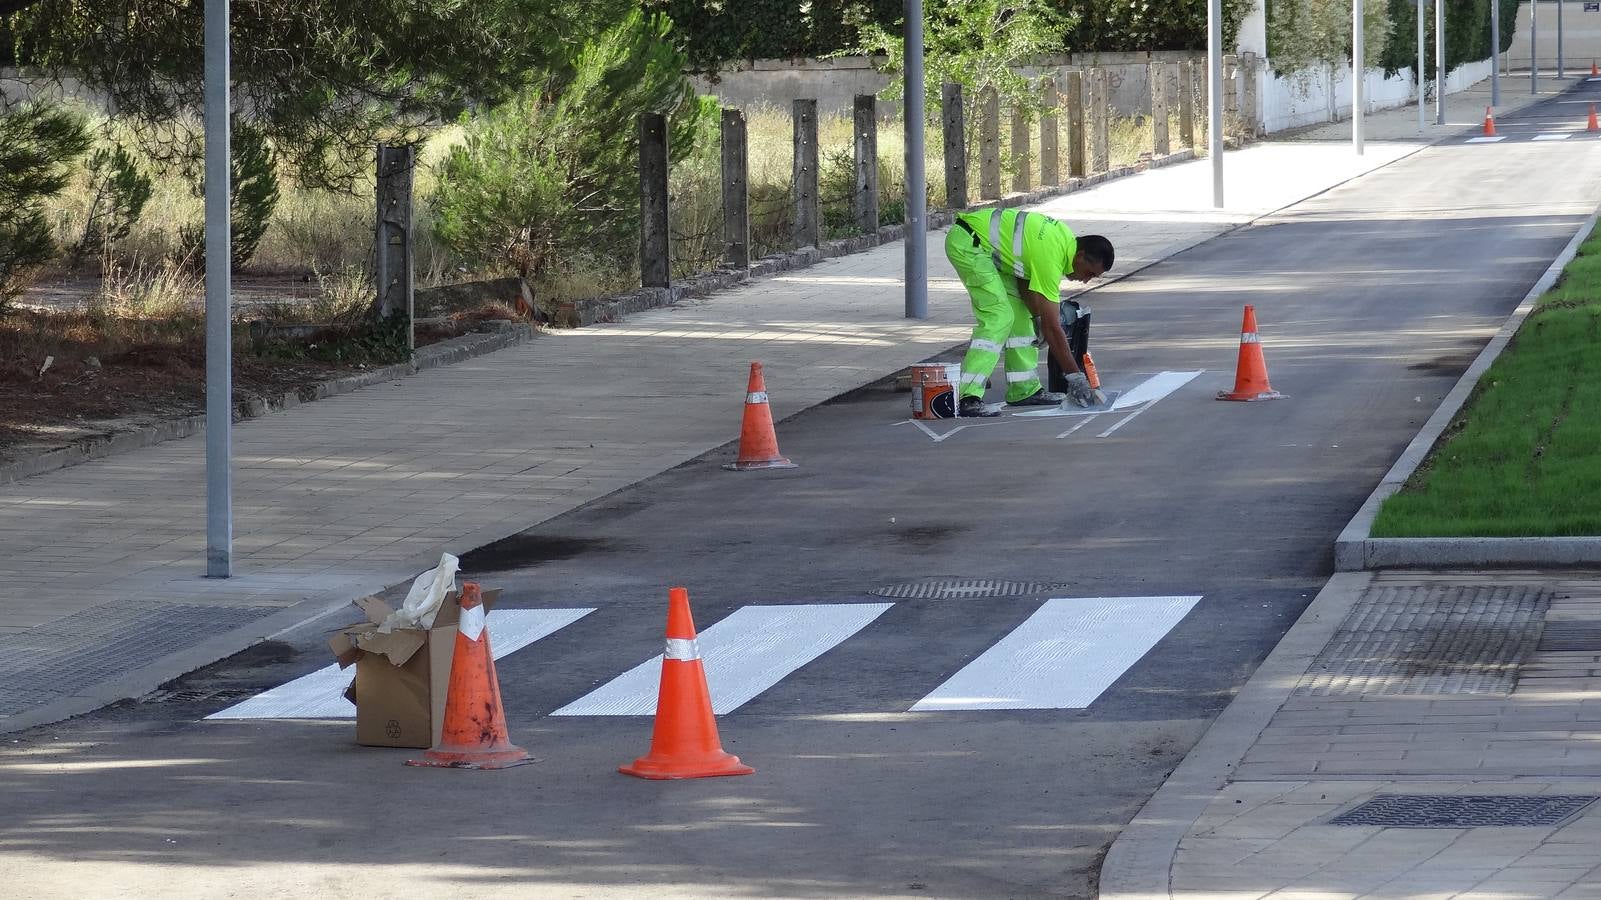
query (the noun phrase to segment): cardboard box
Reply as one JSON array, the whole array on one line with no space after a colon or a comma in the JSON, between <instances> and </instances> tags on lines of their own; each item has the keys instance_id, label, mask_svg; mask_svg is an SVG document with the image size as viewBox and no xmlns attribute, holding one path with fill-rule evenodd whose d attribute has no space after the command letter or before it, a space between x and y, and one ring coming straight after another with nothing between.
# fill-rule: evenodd
<instances>
[{"instance_id":1,"label":"cardboard box","mask_svg":"<svg viewBox=\"0 0 1601 900\"><path fill-rule=\"evenodd\" d=\"M425 749L436 745L442 730L444 710L460 612L457 593L453 591L443 599L431 629L410 628L381 633L378 626L392 613L391 608L376 596L355 601L369 621L341 629L328 642L342 669L355 664L356 675L346 695L357 707L357 741L358 745ZM482 592L485 609L490 610L501 593L498 589Z\"/></svg>"}]
</instances>

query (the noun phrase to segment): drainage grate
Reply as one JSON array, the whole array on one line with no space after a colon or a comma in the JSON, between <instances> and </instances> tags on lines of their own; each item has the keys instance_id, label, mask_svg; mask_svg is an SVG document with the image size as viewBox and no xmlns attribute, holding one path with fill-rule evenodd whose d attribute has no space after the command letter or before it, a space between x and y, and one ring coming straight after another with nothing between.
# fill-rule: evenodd
<instances>
[{"instance_id":1,"label":"drainage grate","mask_svg":"<svg viewBox=\"0 0 1601 900\"><path fill-rule=\"evenodd\" d=\"M1546 621L1538 647L1539 651L1562 652L1601 651L1601 623L1596 622Z\"/></svg>"},{"instance_id":2,"label":"drainage grate","mask_svg":"<svg viewBox=\"0 0 1601 900\"><path fill-rule=\"evenodd\" d=\"M1369 592L1352 610L1296 690L1300 695L1327 696L1350 695L1503 694L1512 692L1520 665L1536 647L1551 594L1536 586L1508 585L1481 587L1434 585L1423 587L1391 587Z\"/></svg>"},{"instance_id":3,"label":"drainage grate","mask_svg":"<svg viewBox=\"0 0 1601 900\"><path fill-rule=\"evenodd\" d=\"M870 591L874 595L898 599L926 599L939 600L1042 596L1063 591L1068 585L1056 583L983 579L939 578L888 586Z\"/></svg>"},{"instance_id":4,"label":"drainage grate","mask_svg":"<svg viewBox=\"0 0 1601 900\"><path fill-rule=\"evenodd\" d=\"M1330 820L1330 825L1395 827L1400 828L1454 828L1556 826L1599 798L1588 795L1386 795L1377 797Z\"/></svg>"},{"instance_id":5,"label":"drainage grate","mask_svg":"<svg viewBox=\"0 0 1601 900\"><path fill-rule=\"evenodd\" d=\"M159 690L140 699L139 703L164 703L231 702L251 697L260 692L258 689L248 689L228 688L226 689L193 689Z\"/></svg>"}]
</instances>

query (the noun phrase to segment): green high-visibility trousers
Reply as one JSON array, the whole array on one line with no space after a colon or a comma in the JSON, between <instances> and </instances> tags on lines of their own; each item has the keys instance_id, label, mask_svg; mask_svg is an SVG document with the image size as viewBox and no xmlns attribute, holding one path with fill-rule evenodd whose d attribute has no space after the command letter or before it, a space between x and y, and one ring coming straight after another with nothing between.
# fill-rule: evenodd
<instances>
[{"instance_id":1,"label":"green high-visibility trousers","mask_svg":"<svg viewBox=\"0 0 1601 900\"><path fill-rule=\"evenodd\" d=\"M969 293L976 321L969 347L962 362L960 396L983 397L986 380L1004 355L1007 381L1006 401L1020 401L1042 388L1038 373L1039 356L1035 341L1032 313L1022 301L1015 279L1001 275L988 251L966 229L951 227L946 240L946 255Z\"/></svg>"}]
</instances>

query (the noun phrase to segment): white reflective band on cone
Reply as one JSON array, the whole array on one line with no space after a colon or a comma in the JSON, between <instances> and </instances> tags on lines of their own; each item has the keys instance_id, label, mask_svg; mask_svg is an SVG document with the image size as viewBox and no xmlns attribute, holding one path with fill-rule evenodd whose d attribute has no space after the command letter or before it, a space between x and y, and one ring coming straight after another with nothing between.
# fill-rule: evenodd
<instances>
[{"instance_id":1,"label":"white reflective band on cone","mask_svg":"<svg viewBox=\"0 0 1601 900\"><path fill-rule=\"evenodd\" d=\"M1242 333L1241 338L1241 343L1259 343L1259 339L1257 333Z\"/></svg>"},{"instance_id":2,"label":"white reflective band on cone","mask_svg":"<svg viewBox=\"0 0 1601 900\"><path fill-rule=\"evenodd\" d=\"M985 339L974 338L970 342L970 348L976 350L994 353L1000 353L1003 347L999 343Z\"/></svg>"},{"instance_id":3,"label":"white reflective band on cone","mask_svg":"<svg viewBox=\"0 0 1601 900\"><path fill-rule=\"evenodd\" d=\"M672 660L689 661L701 659L696 639L679 639L667 638L665 649L665 657Z\"/></svg>"},{"instance_id":4,"label":"white reflective band on cone","mask_svg":"<svg viewBox=\"0 0 1601 900\"><path fill-rule=\"evenodd\" d=\"M768 395L766 391L760 392L752 392L747 394L746 404L761 404L768 403Z\"/></svg>"},{"instance_id":5,"label":"white reflective band on cone","mask_svg":"<svg viewBox=\"0 0 1601 900\"><path fill-rule=\"evenodd\" d=\"M461 634L469 640L477 642L485 629L485 610L481 604L470 609L465 609L461 611L458 628Z\"/></svg>"},{"instance_id":6,"label":"white reflective band on cone","mask_svg":"<svg viewBox=\"0 0 1601 900\"><path fill-rule=\"evenodd\" d=\"M1025 382L1037 379L1037 373L1032 371L1014 372L1007 372L1007 382L1012 383Z\"/></svg>"}]
</instances>

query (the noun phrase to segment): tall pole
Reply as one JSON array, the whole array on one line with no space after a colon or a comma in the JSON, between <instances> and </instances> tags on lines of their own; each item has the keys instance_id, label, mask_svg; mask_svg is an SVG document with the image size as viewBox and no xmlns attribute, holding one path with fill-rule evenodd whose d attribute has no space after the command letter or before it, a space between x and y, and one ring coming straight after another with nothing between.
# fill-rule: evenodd
<instances>
[{"instance_id":1,"label":"tall pole","mask_svg":"<svg viewBox=\"0 0 1601 900\"><path fill-rule=\"evenodd\" d=\"M1490 6L1491 20L1492 52L1491 58L1492 64L1491 80L1492 98L1492 105L1497 107L1501 104L1499 83L1500 63L1500 46L1499 0L1491 0Z\"/></svg>"},{"instance_id":2,"label":"tall pole","mask_svg":"<svg viewBox=\"0 0 1601 900\"><path fill-rule=\"evenodd\" d=\"M925 164L925 112L924 25L922 0L905 0L904 44L905 48L905 102L904 117L907 184L905 226L905 318L920 319L928 318L927 283L927 198Z\"/></svg>"},{"instance_id":3,"label":"tall pole","mask_svg":"<svg viewBox=\"0 0 1601 900\"><path fill-rule=\"evenodd\" d=\"M205 243L206 365L206 520L208 577L224 578L231 577L232 523L231 484L231 428L230 191L229 0L206 0L204 18Z\"/></svg>"},{"instance_id":4,"label":"tall pole","mask_svg":"<svg viewBox=\"0 0 1601 900\"><path fill-rule=\"evenodd\" d=\"M1537 26L1537 16L1538 0L1530 0L1531 16L1530 44L1531 68L1531 79L1530 86L1532 95L1538 95Z\"/></svg>"},{"instance_id":5,"label":"tall pole","mask_svg":"<svg viewBox=\"0 0 1601 900\"><path fill-rule=\"evenodd\" d=\"M1353 108L1352 125L1352 138L1355 155L1364 155L1363 131L1364 104L1363 99L1363 84L1365 72L1364 30L1364 0L1352 0L1353 16L1352 85Z\"/></svg>"},{"instance_id":6,"label":"tall pole","mask_svg":"<svg viewBox=\"0 0 1601 900\"><path fill-rule=\"evenodd\" d=\"M1418 126L1420 134L1426 130L1426 87L1427 83L1426 66L1426 11L1425 0L1417 0L1417 65L1416 69L1418 118Z\"/></svg>"},{"instance_id":7,"label":"tall pole","mask_svg":"<svg viewBox=\"0 0 1601 900\"><path fill-rule=\"evenodd\" d=\"M1435 7L1436 72L1435 77L1436 99L1436 125L1444 125L1446 113L1446 85L1445 0L1436 0Z\"/></svg>"},{"instance_id":8,"label":"tall pole","mask_svg":"<svg viewBox=\"0 0 1601 900\"><path fill-rule=\"evenodd\" d=\"M1222 60L1223 54L1221 0L1208 0L1208 77L1207 81L1208 151L1211 157L1213 180L1213 206L1221 209L1224 205L1224 167L1223 163L1224 141L1223 131Z\"/></svg>"},{"instance_id":9,"label":"tall pole","mask_svg":"<svg viewBox=\"0 0 1601 900\"><path fill-rule=\"evenodd\" d=\"M1557 57L1556 62L1558 79L1565 78L1564 40L1563 11L1566 0L1557 0Z\"/></svg>"}]
</instances>

